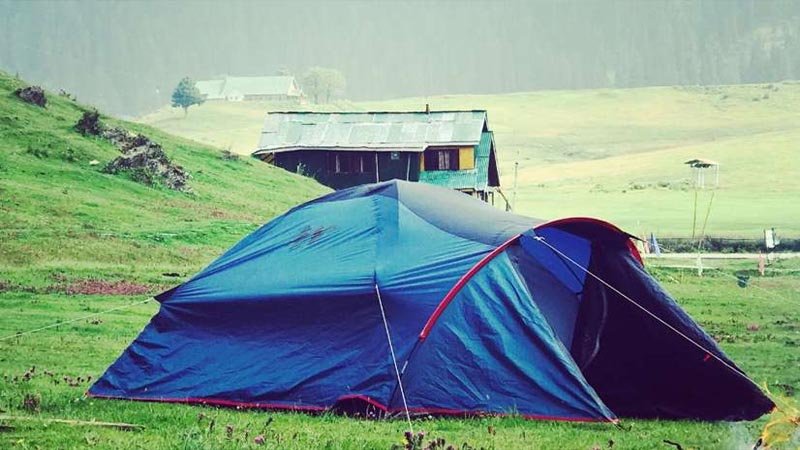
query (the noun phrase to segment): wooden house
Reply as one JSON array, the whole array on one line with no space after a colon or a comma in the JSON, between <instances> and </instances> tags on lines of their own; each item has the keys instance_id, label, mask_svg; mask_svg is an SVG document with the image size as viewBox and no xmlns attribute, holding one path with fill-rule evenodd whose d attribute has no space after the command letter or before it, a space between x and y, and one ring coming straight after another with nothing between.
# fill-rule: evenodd
<instances>
[{"instance_id":1,"label":"wooden house","mask_svg":"<svg viewBox=\"0 0 800 450\"><path fill-rule=\"evenodd\" d=\"M258 147L253 156L276 166L314 178L321 183L336 189L393 179L423 182L458 190L494 203L494 191L499 190L499 176L494 138L488 126L486 110L468 111L392 112L346 112L330 113L308 112L279 112L267 114Z\"/></svg>"}]
</instances>

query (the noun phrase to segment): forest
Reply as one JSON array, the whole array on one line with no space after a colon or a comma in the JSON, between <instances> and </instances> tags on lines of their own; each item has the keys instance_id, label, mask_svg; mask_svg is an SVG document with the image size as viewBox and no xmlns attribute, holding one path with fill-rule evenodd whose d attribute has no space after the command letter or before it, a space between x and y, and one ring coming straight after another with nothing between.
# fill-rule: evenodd
<instances>
[{"instance_id":1,"label":"forest","mask_svg":"<svg viewBox=\"0 0 800 450\"><path fill-rule=\"evenodd\" d=\"M607 1L524 1L416 2L302 1L282 3L241 1L221 2L23 2L0 0L0 67L30 81L77 95L78 99L117 114L133 117L167 104L172 90L181 78L205 79L221 75L266 75L285 72L300 76L312 66L328 67L342 72L348 82L345 97L356 101L442 94L497 93L550 89L618 88L664 85L710 85L776 81L800 78L800 3L791 1L717 0L698 2L611 0Z\"/></svg>"}]
</instances>

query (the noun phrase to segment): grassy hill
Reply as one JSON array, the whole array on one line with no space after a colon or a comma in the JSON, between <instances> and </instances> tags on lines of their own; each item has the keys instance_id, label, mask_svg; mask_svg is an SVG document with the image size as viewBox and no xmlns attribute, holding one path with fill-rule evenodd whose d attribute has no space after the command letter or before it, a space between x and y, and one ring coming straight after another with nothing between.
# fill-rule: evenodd
<instances>
[{"instance_id":1,"label":"grassy hill","mask_svg":"<svg viewBox=\"0 0 800 450\"><path fill-rule=\"evenodd\" d=\"M764 227L775 227L785 235L800 235L800 202L790 202L790 198L800 198L800 162L796 143L800 134L800 83L788 82L774 84L697 87L663 87L613 90L551 91L497 95L440 96L365 103L342 102L317 109L327 110L422 110L427 102L434 109L469 108L488 109L491 128L495 129L505 192L511 193L514 160L519 162L517 211L537 217L554 218L575 215L599 216L618 223L631 232L690 236L694 195L688 189L691 172L682 162L699 156L721 163L720 185L714 197L707 230L709 234L758 237ZM285 105L258 103L208 103L194 109L185 120L180 111L165 109L144 117L142 121L182 136L196 137L244 153L255 148L265 111L285 109ZM700 195L701 218L710 200L710 191Z\"/></svg>"},{"instance_id":2,"label":"grassy hill","mask_svg":"<svg viewBox=\"0 0 800 450\"><path fill-rule=\"evenodd\" d=\"M149 126L102 117L108 124L144 134L162 145L169 158L190 171L193 194L180 193L164 188L144 186L123 176L102 173L102 167L121 152L104 139L79 135L72 128L85 108L64 97L49 93L46 110L26 103L11 94L22 82L0 72L0 255L0 273L16 280L32 270L44 276L30 276L30 282L47 283L52 275L69 269L71 276L101 274L130 278L131 272L145 276L153 283L170 283L174 281L151 276L163 272L190 272L201 267L247 232L294 205L328 191L314 181L244 158L234 161L222 159L220 150L170 135ZM99 164L89 165L95 159Z\"/></svg>"},{"instance_id":3,"label":"grassy hill","mask_svg":"<svg viewBox=\"0 0 800 450\"><path fill-rule=\"evenodd\" d=\"M91 399L82 395L154 315L157 306L147 297L195 272L257 225L326 189L314 182L246 158L234 161L221 158L220 150L148 127L104 117L106 123L146 134L162 145L169 156L192 174L193 195L144 186L125 177L103 173L100 168L120 152L102 138L83 137L71 129L84 107L52 93L46 110L22 102L10 93L23 83L0 73L0 318L0 448L96 448L203 449L244 448L299 449L387 449L400 442L406 426L403 420L367 421L327 415L322 416ZM685 270L653 269L684 306L719 341L727 353L759 383L767 383L793 405L798 401L798 302L800 298L796 262L779 262L769 268L768 277L751 279L749 289L737 288L733 270L754 270L751 264L711 270L702 279ZM751 448L767 421L783 417L778 414L753 422L740 424L624 419L623 426L526 421L516 416L501 418L415 420L414 427L461 449L598 448L631 449L662 448L666 438L690 448ZM556 175L544 167L579 167L610 180L615 178L612 165L596 173L591 164L616 158L653 158L659 151L631 148L628 154L578 161L547 161L536 178L553 177L534 189L550 189L547 183L567 183L569 171ZM257 105L235 105L233 112L214 118L215 108L200 108L174 123L201 129L223 122L233 125L244 110L261 120ZM136 432L97 426L96 422L125 422L145 427ZM20 337L17 333L55 324L59 326ZM254 442L257 435L265 437L263 446ZM791 425L774 428L793 433ZM86 316L118 308L94 318ZM796 442L792 443L771 448L792 448ZM531 163L525 170L541 170Z\"/></svg>"}]
</instances>

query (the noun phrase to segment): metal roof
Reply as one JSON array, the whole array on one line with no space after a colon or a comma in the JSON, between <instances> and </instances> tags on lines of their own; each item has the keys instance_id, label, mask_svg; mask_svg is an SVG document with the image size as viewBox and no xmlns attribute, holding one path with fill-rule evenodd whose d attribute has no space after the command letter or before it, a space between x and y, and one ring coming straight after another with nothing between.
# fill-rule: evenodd
<instances>
[{"instance_id":1,"label":"metal roof","mask_svg":"<svg viewBox=\"0 0 800 450\"><path fill-rule=\"evenodd\" d=\"M197 81L196 86L201 94L208 100L213 100L225 98L221 95L224 82L224 80L211 80Z\"/></svg>"},{"instance_id":2,"label":"metal roof","mask_svg":"<svg viewBox=\"0 0 800 450\"><path fill-rule=\"evenodd\" d=\"M479 143L475 148L475 169L452 171L443 170L439 171L421 171L419 177L419 181L422 182L452 189L464 189L487 190L489 174L489 163L492 147L493 137L491 132L483 132Z\"/></svg>"},{"instance_id":3,"label":"metal roof","mask_svg":"<svg viewBox=\"0 0 800 450\"><path fill-rule=\"evenodd\" d=\"M684 164L691 166L689 167L694 167L705 168L713 166L719 166L719 163L711 160L705 159L701 159L697 158L699 159L694 159L687 161Z\"/></svg>"},{"instance_id":4,"label":"metal roof","mask_svg":"<svg viewBox=\"0 0 800 450\"><path fill-rule=\"evenodd\" d=\"M254 95L275 95L298 96L302 94L293 76L273 76L241 77L227 76L221 79L198 81L196 85L201 94L205 95L207 99L224 99L230 97Z\"/></svg>"},{"instance_id":5,"label":"metal roof","mask_svg":"<svg viewBox=\"0 0 800 450\"><path fill-rule=\"evenodd\" d=\"M276 112L267 114L256 154L305 149L334 150L410 151L421 152L430 145L476 145L480 142L482 133L486 125L486 110L467 111L395 112L357 112L335 113L303 112Z\"/></svg>"}]
</instances>

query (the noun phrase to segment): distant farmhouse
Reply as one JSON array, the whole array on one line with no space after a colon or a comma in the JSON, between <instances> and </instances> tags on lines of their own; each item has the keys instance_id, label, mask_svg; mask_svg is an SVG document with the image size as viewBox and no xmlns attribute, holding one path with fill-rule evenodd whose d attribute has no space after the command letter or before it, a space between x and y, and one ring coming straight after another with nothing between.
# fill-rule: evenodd
<instances>
[{"instance_id":1,"label":"distant farmhouse","mask_svg":"<svg viewBox=\"0 0 800 450\"><path fill-rule=\"evenodd\" d=\"M486 110L469 111L391 112L349 112L343 113L287 112L268 113L257 150L252 156L290 171L313 177L321 183L336 189L393 179L417 181L458 190L494 204L494 192L499 190L499 177L494 138L488 127Z\"/></svg>"},{"instance_id":2,"label":"distant farmhouse","mask_svg":"<svg viewBox=\"0 0 800 450\"><path fill-rule=\"evenodd\" d=\"M291 101L299 103L304 99L303 93L293 76L232 77L231 75L220 79L197 81L196 86L206 101Z\"/></svg>"}]
</instances>

